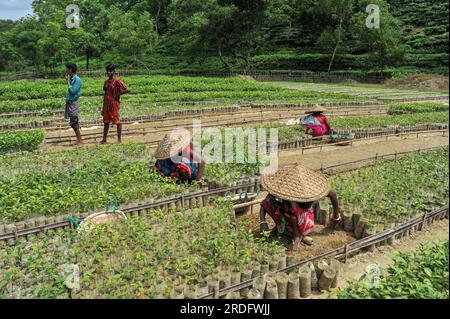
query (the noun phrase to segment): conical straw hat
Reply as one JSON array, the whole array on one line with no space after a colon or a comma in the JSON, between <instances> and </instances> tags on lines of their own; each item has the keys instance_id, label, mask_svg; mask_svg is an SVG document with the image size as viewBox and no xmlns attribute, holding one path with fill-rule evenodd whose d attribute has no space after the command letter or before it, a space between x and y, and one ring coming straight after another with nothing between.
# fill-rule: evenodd
<instances>
[{"instance_id":1,"label":"conical straw hat","mask_svg":"<svg viewBox=\"0 0 450 319\"><path fill-rule=\"evenodd\" d=\"M280 168L277 172L271 174L263 175L261 181L263 188L271 194L281 199L297 202L311 202L316 201L328 195L331 189L331 186L327 178L323 175L303 166L296 164Z\"/></svg>"},{"instance_id":2,"label":"conical straw hat","mask_svg":"<svg viewBox=\"0 0 450 319\"><path fill-rule=\"evenodd\" d=\"M314 105L314 106L306 110L306 113L316 113L325 112L328 110L323 107L317 104Z\"/></svg>"},{"instance_id":3,"label":"conical straw hat","mask_svg":"<svg viewBox=\"0 0 450 319\"><path fill-rule=\"evenodd\" d=\"M190 142L190 134L186 134L186 131L174 131L169 134L167 134L159 144L157 149L155 153L155 158L158 160L164 160L172 157L177 155L182 150L189 146Z\"/></svg>"}]
</instances>

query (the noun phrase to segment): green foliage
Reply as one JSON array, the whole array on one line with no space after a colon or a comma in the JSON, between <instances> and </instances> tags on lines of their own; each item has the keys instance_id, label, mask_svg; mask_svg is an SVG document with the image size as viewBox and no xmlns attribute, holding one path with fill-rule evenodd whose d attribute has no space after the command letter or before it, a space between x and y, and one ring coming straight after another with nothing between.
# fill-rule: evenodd
<instances>
[{"instance_id":1,"label":"green foliage","mask_svg":"<svg viewBox=\"0 0 450 319\"><path fill-rule=\"evenodd\" d=\"M378 4L382 9L382 30L366 30L365 25L367 0L312 0L294 1L290 0L252 1L184 0L138 0L122 3L106 0L92 1L82 0L76 1L82 13L80 28L68 30L65 25L65 7L71 2L64 0L36 1L32 2L35 17L27 17L18 22L2 21L0 40L0 70L15 71L21 70L52 71L59 69L69 60L76 60L81 68L89 69L92 59L97 58L96 68L102 68L105 63L113 61L123 66L165 70L183 69L198 70L244 70L265 68L265 64L257 61L277 52L292 52L296 54L319 54L324 56L324 64L313 66L316 70L327 71L331 61L332 69L367 69L368 66L378 70L384 67L399 64L436 70L444 60L432 58L435 53L448 53L448 2L441 0L431 2L424 0L374 0L369 3ZM278 55L276 64L282 69L298 70L297 59L284 59ZM411 59L403 60L405 49L410 53L423 55L428 62ZM357 56L355 64L348 66L337 61L348 54ZM359 55L371 63L363 65L359 63ZM302 69L311 70L307 63Z\"/></svg>"},{"instance_id":2,"label":"green foliage","mask_svg":"<svg viewBox=\"0 0 450 319\"><path fill-rule=\"evenodd\" d=\"M25 244L20 244L14 247L0 247L0 296L7 298L69 298L68 292L65 288L65 280L68 274L63 271L63 264L76 264L79 268L80 281L81 287L72 291L71 298L167 298L170 291L181 284L193 285L203 282L208 275L217 273L220 268L230 271L246 267L253 262L265 262L271 256L284 250L280 247L255 238L237 224L229 204L224 203L218 206L175 213L151 212L147 218L132 218L125 224L107 224L98 226L87 234L80 235L70 229L56 235L49 232L43 239L37 239Z\"/></svg>"},{"instance_id":3,"label":"green foliage","mask_svg":"<svg viewBox=\"0 0 450 319\"><path fill-rule=\"evenodd\" d=\"M362 128L370 128L379 127L383 128L390 127L398 127L431 123L439 123L446 124L449 120L449 111L443 112L422 113L387 116L375 116L365 117L361 116L355 117L336 117L329 120L333 128L341 129Z\"/></svg>"},{"instance_id":4,"label":"green foliage","mask_svg":"<svg viewBox=\"0 0 450 319\"><path fill-rule=\"evenodd\" d=\"M401 20L404 29L403 38L406 43L419 52L425 52L429 54L444 52L448 53L448 1L442 0L433 1L419 0L391 0L393 14Z\"/></svg>"},{"instance_id":5,"label":"green foliage","mask_svg":"<svg viewBox=\"0 0 450 319\"><path fill-rule=\"evenodd\" d=\"M449 106L444 104L438 103L400 103L396 104L392 104L389 106L390 110L390 112L395 113L418 113L439 112L449 111Z\"/></svg>"},{"instance_id":6,"label":"green foliage","mask_svg":"<svg viewBox=\"0 0 450 319\"><path fill-rule=\"evenodd\" d=\"M367 281L368 275L364 275L356 282L352 282L348 287L331 295L341 299L449 299L449 240L443 243L433 244L421 244L414 253L404 253L400 252L393 257L394 263L390 265L375 286L368 286Z\"/></svg>"},{"instance_id":7,"label":"green foliage","mask_svg":"<svg viewBox=\"0 0 450 319\"><path fill-rule=\"evenodd\" d=\"M158 174L148 172L148 166L149 152L144 145L127 144L119 147L111 146L104 146L61 152L42 153L19 155L3 155L1 160L0 189L0 200L1 204L0 215L3 220L19 220L32 215L45 215L63 213L85 212L103 207L104 203L111 199L116 199L122 203L129 201L152 197L156 198L182 192L187 186L175 184L164 179ZM196 185L190 186L195 189Z\"/></svg>"},{"instance_id":8,"label":"green foliage","mask_svg":"<svg viewBox=\"0 0 450 319\"><path fill-rule=\"evenodd\" d=\"M383 70L386 66L396 66L403 62L406 47L400 41L401 30L398 25L398 20L393 17L389 11L389 5L383 0L370 1L364 0L359 3L360 12L353 17L353 31L357 39L357 47L367 52L369 65L377 69ZM367 14L365 13L365 8L370 4L379 6L380 10L380 24L379 28L368 29L366 25Z\"/></svg>"},{"instance_id":9,"label":"green foliage","mask_svg":"<svg viewBox=\"0 0 450 319\"><path fill-rule=\"evenodd\" d=\"M151 53L157 40L157 36L154 30L154 27L150 13L144 11L139 13L135 12L128 12L124 14L120 9L115 9L111 14L110 30L106 37L114 44L114 49L120 54L129 55L136 58L142 54L147 54Z\"/></svg>"},{"instance_id":10,"label":"green foliage","mask_svg":"<svg viewBox=\"0 0 450 319\"><path fill-rule=\"evenodd\" d=\"M373 224L387 224L400 222L424 213L426 209L431 209L443 206L448 201L449 183L449 168L448 147L435 151L423 152L405 156L393 161L382 162L372 167L359 169L353 172L339 175L330 179L343 205L345 210L362 212L366 219Z\"/></svg>"},{"instance_id":11,"label":"green foliage","mask_svg":"<svg viewBox=\"0 0 450 319\"><path fill-rule=\"evenodd\" d=\"M0 153L5 152L30 151L38 149L42 144L44 140L44 130L29 130L27 131L12 131L0 132Z\"/></svg>"},{"instance_id":12,"label":"green foliage","mask_svg":"<svg viewBox=\"0 0 450 319\"><path fill-rule=\"evenodd\" d=\"M18 220L37 215L49 215L93 211L101 209L108 200L117 199L121 204L132 203L139 200L157 199L199 188L198 184L177 184L173 181L162 177L156 172L149 172L148 163L156 161L151 157L151 151L144 145L132 143L126 143L121 145L106 145L65 151L22 154L10 154L0 155L0 221L13 220ZM254 175L259 166L255 164L240 164L218 165L208 165L204 178L228 182Z\"/></svg>"},{"instance_id":13,"label":"green foliage","mask_svg":"<svg viewBox=\"0 0 450 319\"><path fill-rule=\"evenodd\" d=\"M178 106L179 102L205 101L221 102L223 106L228 106L241 101L294 101L298 103L302 101L309 101L317 98L333 100L358 100L358 98L343 94L314 92L310 90L301 92L290 91L271 84L247 80L236 77L224 78L171 76L131 76L123 79L132 90L132 94L124 96L122 100L122 116L142 115L162 111L164 104L170 103L173 105L168 109L185 109L185 106ZM0 82L0 113L27 111L45 111L63 109L65 101L62 97L68 88L62 80L49 80L29 81ZM80 109L85 119L87 113L99 118L99 110L102 105L103 84L104 80L86 77L82 79L83 83L82 96L80 100Z\"/></svg>"}]
</instances>

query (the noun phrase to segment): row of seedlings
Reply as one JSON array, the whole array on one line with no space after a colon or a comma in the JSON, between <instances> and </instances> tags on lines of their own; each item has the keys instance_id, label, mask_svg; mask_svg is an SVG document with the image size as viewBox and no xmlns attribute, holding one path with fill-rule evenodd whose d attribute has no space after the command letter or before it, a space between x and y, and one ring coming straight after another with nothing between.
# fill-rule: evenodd
<instances>
[{"instance_id":1,"label":"row of seedlings","mask_svg":"<svg viewBox=\"0 0 450 319\"><path fill-rule=\"evenodd\" d=\"M377 102L323 102L325 103L320 103L320 105L325 107L356 106L369 106L367 107L374 106L386 106L386 104ZM268 109L275 108L273 109L284 108L306 108L314 106L317 103L306 103L302 104L270 104L266 105L262 104L248 104L253 108L264 108Z\"/></svg>"},{"instance_id":2,"label":"row of seedlings","mask_svg":"<svg viewBox=\"0 0 450 319\"><path fill-rule=\"evenodd\" d=\"M26 123L6 124L0 125L0 130L6 130L25 129L42 128L54 125L55 122L52 120L45 120L41 121L35 121Z\"/></svg>"},{"instance_id":3,"label":"row of seedlings","mask_svg":"<svg viewBox=\"0 0 450 319\"><path fill-rule=\"evenodd\" d=\"M190 286L181 284L173 288L169 295L160 297L177 299L188 298L200 298L211 295L215 298L236 299L291 299L310 298L313 294L331 290L338 287L342 264L337 259L331 258L309 262L302 266L294 267L285 273L287 267L295 265L299 262L294 256L288 255L284 252L276 252L269 263L263 263L253 262L241 269L226 267L219 267L214 274L210 275L201 282L195 286ZM357 238L364 238L374 233L368 226L368 224L358 212L350 215L346 213L344 221L346 230L354 233ZM233 286L251 281L251 286L230 292L221 297L219 291ZM323 209L315 220L323 224L328 223L331 215L331 210ZM401 238L410 234L414 230L407 230L380 243L380 245L393 244L390 240ZM448 210L434 217L430 222L448 218ZM419 225L420 230L424 226Z\"/></svg>"},{"instance_id":4,"label":"row of seedlings","mask_svg":"<svg viewBox=\"0 0 450 319\"><path fill-rule=\"evenodd\" d=\"M135 204L123 205L121 208L126 215L133 216L140 216L145 217L149 211L153 210L174 211L180 211L184 209L192 209L207 206L212 202L214 198L225 194L208 195L208 191L219 190L222 188L233 188L229 193L232 195L247 193L254 193L259 183L259 178L249 178L225 184L214 181L209 181L207 186L203 187L201 191L189 191L181 195L175 195L162 199L150 199L144 204L136 206ZM39 216L22 221L0 224L0 235L11 234L15 234L13 238L8 238L6 241L8 245L13 245L17 242L24 242L35 234L23 236L18 235L19 232L34 229L36 234L41 237L47 229L59 229L72 226L69 222L69 217L83 218L87 217L90 213L76 212L71 214L65 214L53 216Z\"/></svg>"},{"instance_id":5,"label":"row of seedlings","mask_svg":"<svg viewBox=\"0 0 450 319\"><path fill-rule=\"evenodd\" d=\"M450 96L446 95L439 95L437 96L424 96L420 97L400 98L388 98L381 96L377 98L390 101L401 102L412 102L419 101L438 100L448 100Z\"/></svg>"},{"instance_id":6,"label":"row of seedlings","mask_svg":"<svg viewBox=\"0 0 450 319\"><path fill-rule=\"evenodd\" d=\"M156 114L126 117L121 121L125 123L150 121L163 120L172 117L194 115L200 114L219 113L227 113L239 111L240 107L238 106L229 106L231 107L219 108L192 109L172 111ZM91 120L84 120L79 123L85 125L97 125L103 123L101 119L95 119Z\"/></svg>"}]
</instances>

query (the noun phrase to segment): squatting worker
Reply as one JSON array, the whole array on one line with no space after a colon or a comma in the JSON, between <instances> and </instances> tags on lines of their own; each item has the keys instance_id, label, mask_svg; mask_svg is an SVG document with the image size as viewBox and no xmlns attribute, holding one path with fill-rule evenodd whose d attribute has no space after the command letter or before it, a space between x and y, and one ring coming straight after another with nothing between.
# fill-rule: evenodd
<instances>
[{"instance_id":1,"label":"squatting worker","mask_svg":"<svg viewBox=\"0 0 450 319\"><path fill-rule=\"evenodd\" d=\"M72 63L68 63L66 66L65 78L68 86L66 97L65 114L65 118L70 120L70 125L74 131L77 139L76 145L81 146L83 145L80 129L78 113L79 113L79 100L81 93L82 84L81 80L77 74L77 68L76 64Z\"/></svg>"},{"instance_id":2,"label":"squatting worker","mask_svg":"<svg viewBox=\"0 0 450 319\"><path fill-rule=\"evenodd\" d=\"M198 153L193 150L193 146L190 137L179 132L173 132L170 134L166 135L160 143L155 153L155 157L157 160L155 164L150 163L149 165L150 169L154 169L162 176L176 179L179 181L200 181L202 178L205 166L205 162Z\"/></svg>"},{"instance_id":3,"label":"squatting worker","mask_svg":"<svg viewBox=\"0 0 450 319\"><path fill-rule=\"evenodd\" d=\"M119 115L120 105L120 96L127 93L130 93L130 91L124 82L119 78L115 77L115 73L116 67L114 64L109 64L106 66L106 70L108 78L105 82L103 87L104 93L104 100L102 112L104 127L103 138L100 144L106 144L110 125L111 122L117 126L117 133L118 143L121 143L122 124L121 124Z\"/></svg>"},{"instance_id":4,"label":"squatting worker","mask_svg":"<svg viewBox=\"0 0 450 319\"><path fill-rule=\"evenodd\" d=\"M327 117L323 114L326 110L326 109L317 104L310 109L305 112L310 115L304 117L300 119L300 124L306 128L306 134L311 135L314 137L318 137L333 133L332 130L328 122Z\"/></svg>"},{"instance_id":5,"label":"squatting worker","mask_svg":"<svg viewBox=\"0 0 450 319\"><path fill-rule=\"evenodd\" d=\"M261 205L260 216L260 228L261 232L270 230L266 221L266 213L272 218L276 225L272 232L273 236L277 233L289 240L289 247L298 250L303 239L314 228L314 215L320 208L317 201L327 196L331 201L333 209L333 216L332 221L335 225L341 222L338 199L328 180L324 175L297 164L281 167L277 172L271 174L263 175L261 181L263 188L270 193L264 200Z\"/></svg>"}]
</instances>

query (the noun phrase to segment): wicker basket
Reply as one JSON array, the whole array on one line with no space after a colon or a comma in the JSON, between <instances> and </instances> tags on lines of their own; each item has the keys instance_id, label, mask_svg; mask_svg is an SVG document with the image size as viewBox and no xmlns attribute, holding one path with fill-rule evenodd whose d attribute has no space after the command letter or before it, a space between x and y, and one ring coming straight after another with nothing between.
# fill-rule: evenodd
<instances>
[{"instance_id":1,"label":"wicker basket","mask_svg":"<svg viewBox=\"0 0 450 319\"><path fill-rule=\"evenodd\" d=\"M109 222L123 222L127 220L126 215L122 211L118 210L113 212L109 212L105 211L91 214L86 217L80 224L78 230L79 232L83 232L89 230L98 225L103 224Z\"/></svg>"}]
</instances>

